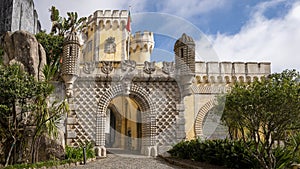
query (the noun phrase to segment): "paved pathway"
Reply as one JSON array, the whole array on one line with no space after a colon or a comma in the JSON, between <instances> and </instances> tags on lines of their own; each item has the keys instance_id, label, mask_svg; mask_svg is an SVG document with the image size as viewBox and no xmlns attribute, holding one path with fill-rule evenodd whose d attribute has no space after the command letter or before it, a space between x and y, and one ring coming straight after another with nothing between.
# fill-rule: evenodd
<instances>
[{"instance_id":1,"label":"paved pathway","mask_svg":"<svg viewBox=\"0 0 300 169\"><path fill-rule=\"evenodd\" d=\"M97 159L96 161L88 163L87 165L82 165L74 167L76 169L174 169L172 168L178 169L182 169L181 167L175 166L170 164L163 160L159 158L148 157L131 153L132 154L121 153L117 152L116 154L109 154L108 153L107 158L101 159Z\"/></svg>"}]
</instances>

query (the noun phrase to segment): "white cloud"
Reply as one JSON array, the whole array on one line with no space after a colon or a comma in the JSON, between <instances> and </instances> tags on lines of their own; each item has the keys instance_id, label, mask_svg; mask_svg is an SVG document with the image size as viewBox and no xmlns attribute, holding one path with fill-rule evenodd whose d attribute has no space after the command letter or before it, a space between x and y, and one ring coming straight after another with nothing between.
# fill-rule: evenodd
<instances>
[{"instance_id":1,"label":"white cloud","mask_svg":"<svg viewBox=\"0 0 300 169\"><path fill-rule=\"evenodd\" d=\"M285 69L290 69L294 68L300 70L300 30L300 2L295 2L289 11L284 17L272 19L266 19L262 14L266 7L270 7L270 4L259 5L260 9L256 12L246 25L242 27L241 31L234 35L219 34L215 36L213 35L209 36L212 40L213 46L220 60L237 61L268 61L272 62L272 72L280 72Z\"/></svg>"},{"instance_id":2,"label":"white cloud","mask_svg":"<svg viewBox=\"0 0 300 169\"><path fill-rule=\"evenodd\" d=\"M164 12L169 13L186 18L205 13L211 12L217 9L223 8L227 5L230 4L230 0L190 0L186 1L182 0L169 0L167 1L163 1L159 6L161 11Z\"/></svg>"}]
</instances>

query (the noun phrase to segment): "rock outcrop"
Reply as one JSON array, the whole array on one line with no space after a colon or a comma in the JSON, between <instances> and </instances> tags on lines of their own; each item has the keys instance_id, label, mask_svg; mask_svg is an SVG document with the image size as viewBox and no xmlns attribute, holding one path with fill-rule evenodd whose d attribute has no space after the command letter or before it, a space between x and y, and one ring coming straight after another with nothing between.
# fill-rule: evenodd
<instances>
[{"instance_id":1,"label":"rock outcrop","mask_svg":"<svg viewBox=\"0 0 300 169\"><path fill-rule=\"evenodd\" d=\"M43 75L42 71L44 66L46 63L46 54L44 49L40 43L37 40L34 35L28 32L24 31L17 31L13 33L8 32L4 35L2 44L4 51L3 61L4 65L10 65L16 63L21 65L23 69L29 73L29 74L34 76L37 80L39 80L43 79Z\"/></svg>"}]
</instances>

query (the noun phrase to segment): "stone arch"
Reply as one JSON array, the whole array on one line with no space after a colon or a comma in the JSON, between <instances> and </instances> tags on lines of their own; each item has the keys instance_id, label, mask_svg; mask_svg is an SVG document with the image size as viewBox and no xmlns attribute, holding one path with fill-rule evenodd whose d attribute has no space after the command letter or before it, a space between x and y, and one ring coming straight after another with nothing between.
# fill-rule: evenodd
<instances>
[{"instance_id":1,"label":"stone arch","mask_svg":"<svg viewBox=\"0 0 300 169\"><path fill-rule=\"evenodd\" d=\"M232 83L236 83L237 81L237 77L236 76L232 76L231 79L232 79Z\"/></svg>"},{"instance_id":2,"label":"stone arch","mask_svg":"<svg viewBox=\"0 0 300 169\"><path fill-rule=\"evenodd\" d=\"M126 21L125 20L121 20L119 28L121 29L119 30L124 30L125 29Z\"/></svg>"},{"instance_id":3,"label":"stone arch","mask_svg":"<svg viewBox=\"0 0 300 169\"><path fill-rule=\"evenodd\" d=\"M100 20L99 22L99 26L101 30L104 29L105 25L103 20Z\"/></svg>"},{"instance_id":4,"label":"stone arch","mask_svg":"<svg viewBox=\"0 0 300 169\"><path fill-rule=\"evenodd\" d=\"M206 115L213 107L216 102L216 99L214 98L210 100L205 104L201 107L196 117L194 126L195 136L198 137L202 137L203 135L202 124L203 126L203 121Z\"/></svg>"},{"instance_id":5,"label":"stone arch","mask_svg":"<svg viewBox=\"0 0 300 169\"><path fill-rule=\"evenodd\" d=\"M239 82L243 82L241 83L245 82L245 80L244 76L239 76Z\"/></svg>"},{"instance_id":6,"label":"stone arch","mask_svg":"<svg viewBox=\"0 0 300 169\"><path fill-rule=\"evenodd\" d=\"M221 76L217 76L217 81L218 83L222 83L223 81L223 77Z\"/></svg>"},{"instance_id":7,"label":"stone arch","mask_svg":"<svg viewBox=\"0 0 300 169\"><path fill-rule=\"evenodd\" d=\"M155 114L156 110L156 107L152 100L149 96L149 93L143 88L133 84L130 85L129 90L121 84L119 84L112 87L103 94L100 98L98 107L99 107L96 119L96 146L101 148L105 146L105 129L106 111L112 99L118 96L125 94L132 99L139 105L142 112L142 124L143 122L142 131L143 138L142 141L142 148L141 153L149 156L152 154L157 154L156 141L156 118ZM156 152L151 152L152 149L156 150Z\"/></svg>"},{"instance_id":8,"label":"stone arch","mask_svg":"<svg viewBox=\"0 0 300 169\"><path fill-rule=\"evenodd\" d=\"M225 81L228 85L230 82L230 77L229 76L225 76Z\"/></svg>"},{"instance_id":9,"label":"stone arch","mask_svg":"<svg viewBox=\"0 0 300 169\"><path fill-rule=\"evenodd\" d=\"M141 110L144 111L150 110L149 111L149 112L151 115L155 115L155 105L152 100L147 96L149 95L147 91L140 87L136 85L132 84L129 91L130 92L129 94L131 98L139 99L141 101L136 103L141 106ZM111 88L103 94L99 101L99 109L98 113L105 116L106 110L111 100L116 97L120 95L124 94L126 89L120 84Z\"/></svg>"},{"instance_id":10,"label":"stone arch","mask_svg":"<svg viewBox=\"0 0 300 169\"><path fill-rule=\"evenodd\" d=\"M246 82L249 83L251 82L251 76L246 76Z\"/></svg>"},{"instance_id":11,"label":"stone arch","mask_svg":"<svg viewBox=\"0 0 300 169\"><path fill-rule=\"evenodd\" d=\"M111 28L112 26L112 24L110 20L106 20L105 25L105 29L107 30Z\"/></svg>"},{"instance_id":12,"label":"stone arch","mask_svg":"<svg viewBox=\"0 0 300 169\"><path fill-rule=\"evenodd\" d=\"M119 24L118 20L114 20L112 26L113 30L115 30L119 28Z\"/></svg>"}]
</instances>

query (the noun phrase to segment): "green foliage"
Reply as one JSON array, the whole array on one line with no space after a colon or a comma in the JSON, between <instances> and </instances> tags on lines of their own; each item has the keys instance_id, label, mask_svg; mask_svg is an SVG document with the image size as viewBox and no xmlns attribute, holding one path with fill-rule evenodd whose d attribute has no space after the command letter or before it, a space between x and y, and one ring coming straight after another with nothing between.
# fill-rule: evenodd
<instances>
[{"instance_id":1,"label":"green foliage","mask_svg":"<svg viewBox=\"0 0 300 169\"><path fill-rule=\"evenodd\" d=\"M55 136L57 133L56 123L62 113L68 112L68 108L65 101L59 103L55 102L50 106L48 102L48 98L55 88L52 85L44 81L38 81L36 80L25 72L17 65L5 67L0 67L0 128L1 140L4 144L5 149L4 152L7 159L5 164L8 164L10 158L11 152L22 154L24 152L16 152L22 149L26 144L27 138L26 140L27 135L24 131L29 130L26 128L33 128L30 126L35 126L33 133L32 149L36 149L35 141L37 137L43 134L48 133L49 136ZM16 151L11 150L16 149Z\"/></svg>"},{"instance_id":2,"label":"green foliage","mask_svg":"<svg viewBox=\"0 0 300 169\"><path fill-rule=\"evenodd\" d=\"M46 53L47 59L47 64L50 65L55 65L59 63L59 60L62 55L63 51L63 45L64 37L62 36L60 36L48 34L44 32L41 32L35 35L38 41L44 48Z\"/></svg>"},{"instance_id":3,"label":"green foliage","mask_svg":"<svg viewBox=\"0 0 300 169\"><path fill-rule=\"evenodd\" d=\"M46 81L48 82L56 78L58 74L60 66L60 60L62 56L63 52L63 45L64 37L62 36L60 36L48 34L44 32L41 32L35 35L39 43L41 43L41 44L45 50L46 54L46 64L43 70L43 73Z\"/></svg>"},{"instance_id":4,"label":"green foliage","mask_svg":"<svg viewBox=\"0 0 300 169\"><path fill-rule=\"evenodd\" d=\"M299 73L294 70L286 70L281 73L272 74L268 77L262 79L249 84L240 83L233 86L231 92L226 95L226 101L224 110L222 120L229 129L231 134L235 132L235 136L232 135L231 138L242 138L245 142L249 140L255 144L255 150L253 153L254 157L258 160L262 168L274 168L279 165L279 161L287 161L286 157L293 160L288 152L290 149L286 141L286 137L294 136L292 135L300 129L300 103L300 92ZM295 156L298 150L293 149L291 155ZM282 143L279 149L275 142ZM300 142L296 142L295 148L299 146ZM274 158L277 155L279 159ZM277 146L277 150L273 148Z\"/></svg>"},{"instance_id":5,"label":"green foliage","mask_svg":"<svg viewBox=\"0 0 300 169\"><path fill-rule=\"evenodd\" d=\"M81 145L80 147L72 147L66 146L66 159L79 161L83 159L83 147L85 146ZM95 156L95 153L93 148L93 144L91 143L87 143L85 147L86 147L86 157L87 159L92 158L96 157Z\"/></svg>"},{"instance_id":6,"label":"green foliage","mask_svg":"<svg viewBox=\"0 0 300 169\"><path fill-rule=\"evenodd\" d=\"M83 156L82 148L77 148L66 146L66 159L69 159L80 160L84 157Z\"/></svg>"},{"instance_id":7,"label":"green foliage","mask_svg":"<svg viewBox=\"0 0 300 169\"><path fill-rule=\"evenodd\" d=\"M175 145L169 152L172 156L185 159L189 159L202 162L207 162L216 165L220 165L225 166L231 168L244 168L242 169L251 168L258 168L258 161L252 156L250 151L245 147L253 145L251 142L246 143L247 146L244 145L245 143L241 141L231 141L227 139L223 140L209 140L203 141L199 140L183 141Z\"/></svg>"},{"instance_id":8,"label":"green foliage","mask_svg":"<svg viewBox=\"0 0 300 169\"><path fill-rule=\"evenodd\" d=\"M70 163L77 162L75 161L67 160L63 160L61 161L50 161L40 162L33 164L17 164L8 166L3 168L4 169L27 169L47 167L48 168L56 166L63 165Z\"/></svg>"},{"instance_id":9,"label":"green foliage","mask_svg":"<svg viewBox=\"0 0 300 169\"><path fill-rule=\"evenodd\" d=\"M67 14L68 18L61 17L59 14L59 10L55 7L53 5L49 11L51 12L51 18L50 16L52 23L51 34L57 34L60 36L64 36L67 32L74 31L79 31L85 26L84 22L86 21L86 17L78 18L78 16L77 12L67 12Z\"/></svg>"}]
</instances>

